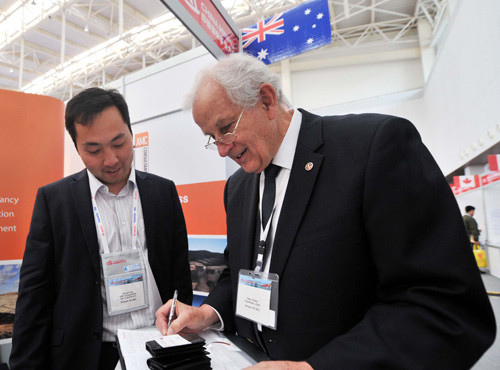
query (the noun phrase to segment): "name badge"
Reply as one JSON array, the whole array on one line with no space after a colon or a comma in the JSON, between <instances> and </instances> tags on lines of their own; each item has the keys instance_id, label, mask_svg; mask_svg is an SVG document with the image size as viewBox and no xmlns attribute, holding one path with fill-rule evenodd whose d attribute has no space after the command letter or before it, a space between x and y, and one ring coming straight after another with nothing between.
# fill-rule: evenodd
<instances>
[{"instance_id":1,"label":"name badge","mask_svg":"<svg viewBox=\"0 0 500 370\"><path fill-rule=\"evenodd\" d=\"M115 252L101 255L108 313L111 316L134 311L148 307L146 270L145 270L142 252L139 250L128 250L126 251Z\"/></svg>"},{"instance_id":2,"label":"name badge","mask_svg":"<svg viewBox=\"0 0 500 370\"><path fill-rule=\"evenodd\" d=\"M272 329L277 329L278 302L279 284L279 278L278 274L258 272L241 269L239 273L236 308L236 316L238 316L257 323Z\"/></svg>"}]
</instances>

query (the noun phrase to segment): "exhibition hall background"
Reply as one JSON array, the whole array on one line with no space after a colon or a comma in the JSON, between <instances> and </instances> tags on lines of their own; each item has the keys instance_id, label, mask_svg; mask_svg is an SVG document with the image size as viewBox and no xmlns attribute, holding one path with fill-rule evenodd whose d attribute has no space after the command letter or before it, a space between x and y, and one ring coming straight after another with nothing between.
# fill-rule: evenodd
<instances>
[{"instance_id":1,"label":"exhibition hall background","mask_svg":"<svg viewBox=\"0 0 500 370\"><path fill-rule=\"evenodd\" d=\"M329 64L306 70L294 67L294 62L286 61L272 67L286 82L286 94L293 105L321 115L374 112L403 116L413 122L445 176L462 167L477 155L500 142L500 65L500 35L497 24L499 6L490 1L457 0L429 73L424 67L428 61L418 49L401 54L401 59L387 58L373 49L373 59L351 57L344 64L341 56ZM221 269L221 257L225 244L225 218L222 198L225 179L238 168L232 161L218 157L217 152L204 150L206 139L192 120L191 112L182 110L183 97L189 89L198 70L215 59L200 47L120 79L106 86L119 89L128 101L136 147L135 156L136 168L170 178L176 183L187 222L195 292L200 296L206 295ZM36 191L38 187L84 168L69 137L64 131L63 117L64 103L52 98L0 91L0 144L2 148L0 165L0 211L16 217L0 217L0 227L16 226L16 232L0 232L0 300L17 289L16 276L21 259ZM471 202L476 208L476 216L489 246L488 251L491 260L500 259L500 207L499 184L492 184L456 196L462 212L464 204ZM488 170L487 166L471 166L465 170L477 175ZM0 346L0 362L6 362L5 346ZM500 277L500 268L492 267L491 273ZM6 198L20 198L15 206ZM0 344L7 343L6 339L0 339Z\"/></svg>"}]
</instances>

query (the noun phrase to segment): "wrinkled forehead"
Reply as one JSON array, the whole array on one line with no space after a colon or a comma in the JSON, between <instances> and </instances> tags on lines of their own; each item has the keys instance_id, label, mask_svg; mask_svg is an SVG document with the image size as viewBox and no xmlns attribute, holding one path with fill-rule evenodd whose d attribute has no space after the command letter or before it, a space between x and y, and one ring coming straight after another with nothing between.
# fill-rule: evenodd
<instances>
[{"instance_id":1,"label":"wrinkled forehead","mask_svg":"<svg viewBox=\"0 0 500 370\"><path fill-rule=\"evenodd\" d=\"M201 84L198 90L194 96L193 103L193 110L195 110L195 107L200 105L209 104L213 102L224 101L229 101L229 98L225 90L221 85L210 79L205 79Z\"/></svg>"},{"instance_id":2,"label":"wrinkled forehead","mask_svg":"<svg viewBox=\"0 0 500 370\"><path fill-rule=\"evenodd\" d=\"M212 82L203 85L198 91L193 101L192 112L194 121L204 130L204 126L209 125L214 125L221 120L228 116L232 115L234 111L239 109L229 98L223 87L216 83Z\"/></svg>"}]
</instances>

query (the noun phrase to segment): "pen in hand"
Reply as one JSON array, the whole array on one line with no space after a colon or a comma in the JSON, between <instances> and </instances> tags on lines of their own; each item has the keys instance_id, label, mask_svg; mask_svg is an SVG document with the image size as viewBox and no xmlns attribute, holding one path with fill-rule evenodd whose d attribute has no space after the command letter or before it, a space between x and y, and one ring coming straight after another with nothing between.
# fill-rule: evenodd
<instances>
[{"instance_id":1,"label":"pen in hand","mask_svg":"<svg viewBox=\"0 0 500 370\"><path fill-rule=\"evenodd\" d=\"M170 328L170 327L173 317L175 311L177 298L178 292L179 291L175 290L173 298L172 306L171 307L169 316L168 321L168 328L166 329Z\"/></svg>"}]
</instances>

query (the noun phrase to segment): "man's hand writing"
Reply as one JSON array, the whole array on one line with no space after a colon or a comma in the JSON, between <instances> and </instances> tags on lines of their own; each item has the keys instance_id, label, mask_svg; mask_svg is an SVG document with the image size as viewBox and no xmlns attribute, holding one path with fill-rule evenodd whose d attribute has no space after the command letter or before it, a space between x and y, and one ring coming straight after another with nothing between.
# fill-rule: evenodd
<instances>
[{"instance_id":1,"label":"man's hand writing","mask_svg":"<svg viewBox=\"0 0 500 370\"><path fill-rule=\"evenodd\" d=\"M173 300L170 300L158 309L155 314L156 318L155 323L162 335L167 335L176 334L180 332L185 333L197 333L218 321L218 317L214 310L209 305L203 305L199 307L190 306L177 301L175 309L175 315L176 317L172 322L170 327L168 327L168 318Z\"/></svg>"}]
</instances>

